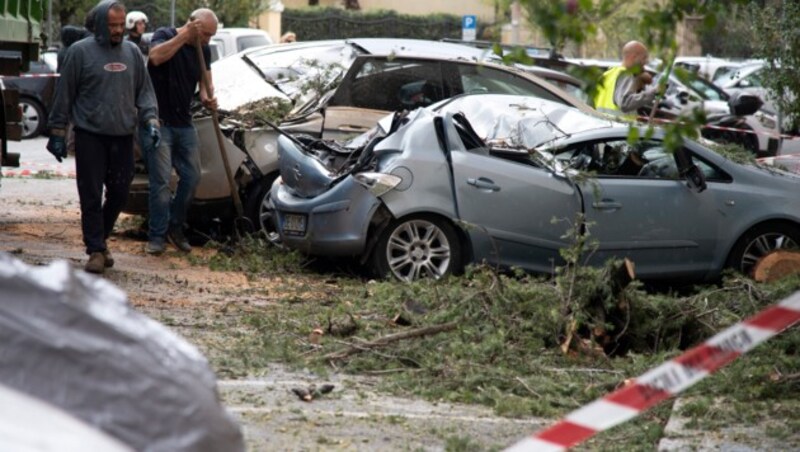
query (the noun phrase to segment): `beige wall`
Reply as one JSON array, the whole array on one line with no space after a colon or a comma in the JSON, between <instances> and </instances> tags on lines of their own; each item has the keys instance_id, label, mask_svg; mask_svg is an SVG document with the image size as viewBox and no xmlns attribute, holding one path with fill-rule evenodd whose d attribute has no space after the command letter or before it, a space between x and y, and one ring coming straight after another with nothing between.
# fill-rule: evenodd
<instances>
[{"instance_id":1,"label":"beige wall","mask_svg":"<svg viewBox=\"0 0 800 452\"><path fill-rule=\"evenodd\" d=\"M358 0L363 11L382 9L387 10L393 10L401 14L414 14L447 13L457 15L476 15L481 20L490 23L494 23L494 8L491 0L407 0L400 2L396 0ZM293 9L308 7L308 0L281 0L285 7ZM320 6L338 6L342 5L342 0L319 0Z\"/></svg>"}]
</instances>

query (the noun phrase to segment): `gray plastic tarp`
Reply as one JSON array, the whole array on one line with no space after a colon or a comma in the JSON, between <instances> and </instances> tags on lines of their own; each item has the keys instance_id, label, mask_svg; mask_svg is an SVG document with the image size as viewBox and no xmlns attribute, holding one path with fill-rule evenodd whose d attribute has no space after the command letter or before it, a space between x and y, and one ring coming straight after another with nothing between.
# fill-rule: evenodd
<instances>
[{"instance_id":1,"label":"gray plastic tarp","mask_svg":"<svg viewBox=\"0 0 800 452\"><path fill-rule=\"evenodd\" d=\"M0 253L0 383L52 404L96 427L137 450L150 451L243 451L244 447L240 427L220 404L214 375L205 357L193 346L157 322L131 309L123 292L108 281L74 269L65 261L57 261L45 267L32 267L4 253ZM47 435L47 422L42 419L42 432Z\"/></svg>"}]
</instances>

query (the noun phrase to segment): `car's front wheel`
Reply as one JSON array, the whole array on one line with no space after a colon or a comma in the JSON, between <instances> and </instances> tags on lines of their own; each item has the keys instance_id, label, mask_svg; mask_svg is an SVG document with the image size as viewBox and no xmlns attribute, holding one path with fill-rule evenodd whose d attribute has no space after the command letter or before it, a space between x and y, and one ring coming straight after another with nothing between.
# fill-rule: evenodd
<instances>
[{"instance_id":1,"label":"car's front wheel","mask_svg":"<svg viewBox=\"0 0 800 452\"><path fill-rule=\"evenodd\" d=\"M757 226L746 232L736 243L729 256L727 265L745 275L752 276L755 266L759 260L772 251L784 249L793 250L800 249L800 226L783 223L771 223Z\"/></svg>"},{"instance_id":2,"label":"car's front wheel","mask_svg":"<svg viewBox=\"0 0 800 452\"><path fill-rule=\"evenodd\" d=\"M245 201L245 213L252 223L256 231L263 231L267 239L274 244L280 244L280 237L273 221L274 216L274 212L270 205L270 196L272 186L278 174L270 174L265 176L260 180L254 183L254 186L250 190Z\"/></svg>"},{"instance_id":3,"label":"car's front wheel","mask_svg":"<svg viewBox=\"0 0 800 452\"><path fill-rule=\"evenodd\" d=\"M446 275L461 272L462 262L462 251L458 236L453 226L443 218L427 215L408 217L393 221L382 233L373 252L372 261L378 277L383 277L389 275L403 281L412 281L426 277L438 279Z\"/></svg>"},{"instance_id":4,"label":"car's front wheel","mask_svg":"<svg viewBox=\"0 0 800 452\"><path fill-rule=\"evenodd\" d=\"M29 139L34 138L41 134L46 124L46 116L44 112L44 109L37 101L23 96L20 100L20 106L22 114L21 122L22 128L22 139Z\"/></svg>"}]
</instances>

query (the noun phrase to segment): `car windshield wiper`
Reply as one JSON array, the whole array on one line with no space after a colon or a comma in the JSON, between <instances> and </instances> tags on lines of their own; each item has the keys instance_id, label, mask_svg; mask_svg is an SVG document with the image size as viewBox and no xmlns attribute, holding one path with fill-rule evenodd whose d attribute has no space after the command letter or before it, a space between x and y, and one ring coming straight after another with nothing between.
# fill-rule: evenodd
<instances>
[{"instance_id":1,"label":"car windshield wiper","mask_svg":"<svg viewBox=\"0 0 800 452\"><path fill-rule=\"evenodd\" d=\"M278 86L271 78L267 77L261 69L246 55L242 55L242 59L260 75L262 79L273 87L280 92L288 97L290 97L287 93Z\"/></svg>"}]
</instances>

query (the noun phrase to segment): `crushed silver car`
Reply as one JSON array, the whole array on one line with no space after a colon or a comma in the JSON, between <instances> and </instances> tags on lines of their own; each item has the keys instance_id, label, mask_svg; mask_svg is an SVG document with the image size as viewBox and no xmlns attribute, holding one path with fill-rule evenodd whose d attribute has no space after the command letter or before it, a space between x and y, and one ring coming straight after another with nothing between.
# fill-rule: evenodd
<instances>
[{"instance_id":1,"label":"crushed silver car","mask_svg":"<svg viewBox=\"0 0 800 452\"><path fill-rule=\"evenodd\" d=\"M467 92L522 94L547 99L588 110L584 102L529 72L483 61L491 56L481 49L443 42L402 39L367 38L285 44L249 49L212 64L213 79L223 122L225 152L232 168L246 215L259 230L272 224L267 202L272 184L278 174L277 149L277 132L266 123L271 122L288 132L326 139L342 139L363 133L389 112L405 109L410 110ZM211 118L201 114L194 120L199 134L201 161L201 179L189 212L190 222L201 223L205 220L233 217L233 204ZM125 213L147 214L148 175L141 173L134 178Z\"/></svg>"},{"instance_id":2,"label":"crushed silver car","mask_svg":"<svg viewBox=\"0 0 800 452\"><path fill-rule=\"evenodd\" d=\"M406 280L457 273L469 262L483 262L548 274L563 262L558 250L570 245L565 237L579 214L585 217L591 237L600 243L589 260L598 265L610 258L629 258L635 262L638 276L643 279L713 279L727 266L748 273L759 257L776 248L796 248L800 242L800 177L787 173L733 162L700 143L688 140L674 154L666 151L661 131L632 145L628 141L629 125L591 116L545 100L510 95L468 95L395 118L390 127L381 123L387 134L377 132L355 142L356 150L321 141L305 142L282 136L279 141L281 176L272 187L276 226L284 245L314 255L359 257L380 275Z\"/></svg>"}]
</instances>

